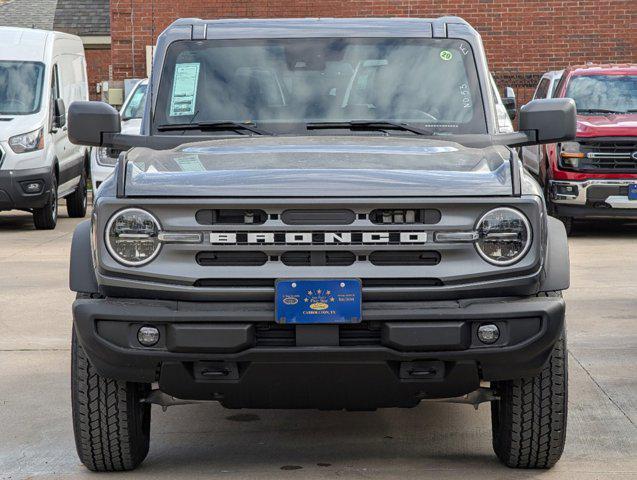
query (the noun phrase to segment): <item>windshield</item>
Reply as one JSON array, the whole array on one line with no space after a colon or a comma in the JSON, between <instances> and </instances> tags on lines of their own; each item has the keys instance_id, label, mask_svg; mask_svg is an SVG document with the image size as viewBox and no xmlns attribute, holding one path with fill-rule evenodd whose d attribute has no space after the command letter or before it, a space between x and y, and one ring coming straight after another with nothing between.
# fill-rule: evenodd
<instances>
[{"instance_id":1,"label":"windshield","mask_svg":"<svg viewBox=\"0 0 637 480\"><path fill-rule=\"evenodd\" d=\"M571 79L567 87L566 96L575 99L577 110L582 112L599 113L611 112L624 113L628 111L637 111L637 75L591 75L587 76L576 76Z\"/></svg>"},{"instance_id":2,"label":"windshield","mask_svg":"<svg viewBox=\"0 0 637 480\"><path fill-rule=\"evenodd\" d=\"M181 41L173 43L168 49L160 84L153 127L208 122L230 122L253 123L278 133L306 131L307 124L318 122L383 121L405 123L441 133L486 133L486 121L472 52L469 43L460 40L420 38L297 38L285 39Z\"/></svg>"},{"instance_id":3,"label":"windshield","mask_svg":"<svg viewBox=\"0 0 637 480\"><path fill-rule=\"evenodd\" d=\"M41 102L44 72L44 64L36 62L10 61L0 61L0 114L19 115L33 114L39 111Z\"/></svg>"},{"instance_id":4,"label":"windshield","mask_svg":"<svg viewBox=\"0 0 637 480\"><path fill-rule=\"evenodd\" d=\"M140 82L130 96L127 104L122 112L122 119L127 120L141 118L142 119L146 95L147 85Z\"/></svg>"}]
</instances>

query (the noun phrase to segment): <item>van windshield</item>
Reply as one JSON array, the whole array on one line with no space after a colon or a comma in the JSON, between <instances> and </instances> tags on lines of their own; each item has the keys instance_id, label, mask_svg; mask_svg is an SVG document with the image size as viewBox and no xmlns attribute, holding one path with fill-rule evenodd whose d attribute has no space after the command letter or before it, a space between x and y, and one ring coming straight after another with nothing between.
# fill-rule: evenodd
<instances>
[{"instance_id":1,"label":"van windshield","mask_svg":"<svg viewBox=\"0 0 637 480\"><path fill-rule=\"evenodd\" d=\"M0 61L0 114L19 115L33 114L39 111L41 103L43 85L44 69L44 64L37 62L11 61Z\"/></svg>"},{"instance_id":2,"label":"van windshield","mask_svg":"<svg viewBox=\"0 0 637 480\"><path fill-rule=\"evenodd\" d=\"M576 103L578 112L585 114L624 113L637 111L637 75L588 75L574 77L570 80L565 96L573 99Z\"/></svg>"},{"instance_id":3,"label":"van windshield","mask_svg":"<svg viewBox=\"0 0 637 480\"><path fill-rule=\"evenodd\" d=\"M160 82L153 125L156 134L178 129L171 127L187 124L189 130L198 125L209 134L218 133L220 129L204 128L218 122L252 124L277 133L294 132L309 132L308 124L316 123L374 121L406 124L436 133L486 133L485 115L472 51L469 43L460 40L420 38L338 38L177 41L168 48Z\"/></svg>"}]
</instances>

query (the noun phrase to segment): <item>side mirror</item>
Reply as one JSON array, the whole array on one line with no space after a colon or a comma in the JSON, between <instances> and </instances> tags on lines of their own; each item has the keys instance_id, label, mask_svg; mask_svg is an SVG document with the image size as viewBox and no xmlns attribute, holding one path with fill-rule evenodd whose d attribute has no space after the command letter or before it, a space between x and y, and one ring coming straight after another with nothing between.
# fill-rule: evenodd
<instances>
[{"instance_id":1,"label":"side mirror","mask_svg":"<svg viewBox=\"0 0 637 480\"><path fill-rule=\"evenodd\" d=\"M66 124L66 110L64 100L60 98L54 99L53 108L52 129L58 129L64 127Z\"/></svg>"},{"instance_id":2,"label":"side mirror","mask_svg":"<svg viewBox=\"0 0 637 480\"><path fill-rule=\"evenodd\" d=\"M505 87L505 95L502 99L503 104L511 120L515 119L517 115L516 96L514 90L510 87Z\"/></svg>"},{"instance_id":3,"label":"side mirror","mask_svg":"<svg viewBox=\"0 0 637 480\"><path fill-rule=\"evenodd\" d=\"M68 136L70 142L77 145L94 146L102 146L104 143L104 136L108 134L118 134L121 130L121 125L120 116L117 110L107 103L96 101L76 101L71 104L69 108L69 121Z\"/></svg>"},{"instance_id":4,"label":"side mirror","mask_svg":"<svg viewBox=\"0 0 637 480\"><path fill-rule=\"evenodd\" d=\"M565 141L573 140L576 135L576 106L574 100L567 98L556 98L554 99L543 99L533 100L520 108L519 130L528 134L535 135L535 144L555 143Z\"/></svg>"}]
</instances>

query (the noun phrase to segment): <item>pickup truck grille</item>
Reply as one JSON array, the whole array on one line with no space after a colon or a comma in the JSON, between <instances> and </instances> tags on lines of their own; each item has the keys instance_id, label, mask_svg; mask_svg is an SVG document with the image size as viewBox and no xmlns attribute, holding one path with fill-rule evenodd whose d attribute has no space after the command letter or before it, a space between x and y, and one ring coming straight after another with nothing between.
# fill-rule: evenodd
<instances>
[{"instance_id":1,"label":"pickup truck grille","mask_svg":"<svg viewBox=\"0 0 637 480\"><path fill-rule=\"evenodd\" d=\"M616 141L580 141L580 146L582 153L586 153L586 157L581 161L579 169L581 170L604 171L637 173L637 143L633 140L618 140Z\"/></svg>"}]
</instances>

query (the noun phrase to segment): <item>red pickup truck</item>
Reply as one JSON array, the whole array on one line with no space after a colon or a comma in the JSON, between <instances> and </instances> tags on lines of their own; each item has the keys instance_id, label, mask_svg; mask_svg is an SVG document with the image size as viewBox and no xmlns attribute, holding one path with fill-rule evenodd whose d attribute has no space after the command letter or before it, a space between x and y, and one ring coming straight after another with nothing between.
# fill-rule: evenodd
<instances>
[{"instance_id":1,"label":"red pickup truck","mask_svg":"<svg viewBox=\"0 0 637 480\"><path fill-rule=\"evenodd\" d=\"M528 160L534 156L527 152L522 153L524 163L530 170L534 170L545 189L549 213L561 219L570 234L574 219L625 217L637 218L637 64L627 65L589 65L569 68L565 70L554 90L553 98L571 97L575 100L577 107L577 137L575 141L543 146L536 158L540 159L535 169Z\"/></svg>"}]
</instances>

